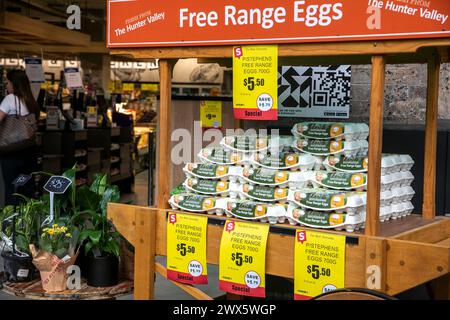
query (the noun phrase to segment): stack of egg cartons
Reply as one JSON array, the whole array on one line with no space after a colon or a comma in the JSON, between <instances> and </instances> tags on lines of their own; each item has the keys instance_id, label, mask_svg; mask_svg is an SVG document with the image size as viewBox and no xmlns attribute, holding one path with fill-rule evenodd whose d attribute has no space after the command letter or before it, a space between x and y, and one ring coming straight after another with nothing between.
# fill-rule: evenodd
<instances>
[{"instance_id":1,"label":"stack of egg cartons","mask_svg":"<svg viewBox=\"0 0 450 320\"><path fill-rule=\"evenodd\" d=\"M383 154L381 167L381 184L380 215L380 220L383 222L392 219L398 219L409 215L413 212L414 207L411 201L414 196L415 192L411 186L414 179L414 177L410 170L414 164L413 160L410 155L387 154Z\"/></svg>"},{"instance_id":2,"label":"stack of egg cartons","mask_svg":"<svg viewBox=\"0 0 450 320\"><path fill-rule=\"evenodd\" d=\"M366 159L368 148L367 138L369 133L368 125L360 123L304 122L295 125L292 131L295 138L293 145L298 151L315 156L320 166L319 170L312 172L309 177L312 188L291 191L288 199L290 204L287 213L288 220L292 224L298 224L316 228L344 230L351 232L364 226L365 218L367 177L366 175L367 163Z\"/></svg>"}]
</instances>

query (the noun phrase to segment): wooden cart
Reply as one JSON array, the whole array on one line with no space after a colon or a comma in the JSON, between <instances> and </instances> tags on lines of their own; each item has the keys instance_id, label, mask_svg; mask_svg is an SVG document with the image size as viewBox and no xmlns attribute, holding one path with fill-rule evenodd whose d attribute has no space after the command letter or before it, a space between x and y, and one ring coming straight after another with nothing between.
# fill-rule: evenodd
<instances>
[{"instance_id":1,"label":"wooden cart","mask_svg":"<svg viewBox=\"0 0 450 320\"><path fill-rule=\"evenodd\" d=\"M345 282L345 288L371 288L393 296L421 284L434 280L433 285L435 298L450 299L450 218L436 217L435 198L438 101L440 63L450 62L450 38L436 38L424 40L404 40L366 41L279 45L280 65L294 63L305 65L326 64L372 64L372 86L371 91L367 219L364 233L325 232L345 234L347 238ZM428 63L428 94L427 98L423 203L422 214L380 224L379 217L385 71L387 63ZM166 255L166 219L170 187L167 182L171 168L169 159L170 149L171 84L172 68L178 58L199 58L203 61L232 61L232 46L212 47L202 47L127 49L113 49L113 54L132 56L137 59L160 58L160 101L158 125L158 140L157 195L156 208L140 207L113 204L109 205L108 214L118 229L135 247L135 299L154 299L154 271L166 275L165 267L155 263L155 255ZM292 279L294 275L294 251L293 228L284 224L271 227L268 241L266 273ZM223 218L209 218L207 258L209 264L218 264ZM212 299L198 289L188 285L176 284L197 299Z\"/></svg>"}]
</instances>

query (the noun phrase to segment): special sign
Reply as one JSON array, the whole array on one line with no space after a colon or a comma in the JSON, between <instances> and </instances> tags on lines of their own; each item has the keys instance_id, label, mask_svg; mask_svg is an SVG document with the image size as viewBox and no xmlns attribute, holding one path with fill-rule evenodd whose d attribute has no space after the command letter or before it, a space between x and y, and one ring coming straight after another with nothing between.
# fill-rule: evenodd
<instances>
[{"instance_id":1,"label":"special sign","mask_svg":"<svg viewBox=\"0 0 450 320\"><path fill-rule=\"evenodd\" d=\"M182 283L191 284L208 284L207 272L206 249L207 217L170 213L168 217L167 226L167 275L168 279Z\"/></svg>"},{"instance_id":2,"label":"special sign","mask_svg":"<svg viewBox=\"0 0 450 320\"><path fill-rule=\"evenodd\" d=\"M214 1L206 0L187 1L183 0L127 0L108 0L108 47L139 47L229 45L265 43L309 42L397 39L414 38L450 37L450 1L444 0L304 0L300 1L288 0L218 0Z\"/></svg>"},{"instance_id":3,"label":"special sign","mask_svg":"<svg viewBox=\"0 0 450 320\"><path fill-rule=\"evenodd\" d=\"M331 234L313 231L297 230L295 242L294 291L294 296L295 300L305 300L336 289L344 288L345 280L345 257L346 237L342 235Z\"/></svg>"},{"instance_id":4,"label":"special sign","mask_svg":"<svg viewBox=\"0 0 450 320\"><path fill-rule=\"evenodd\" d=\"M240 295L265 298L265 262L267 239L270 225L266 224L226 221L221 239L219 267L219 286L220 290L231 293Z\"/></svg>"}]
</instances>

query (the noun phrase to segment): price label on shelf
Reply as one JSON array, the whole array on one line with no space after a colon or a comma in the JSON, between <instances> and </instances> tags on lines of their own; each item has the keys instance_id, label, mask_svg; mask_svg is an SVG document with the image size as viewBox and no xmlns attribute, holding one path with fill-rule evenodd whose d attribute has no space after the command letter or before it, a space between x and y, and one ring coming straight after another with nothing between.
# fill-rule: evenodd
<instances>
[{"instance_id":1,"label":"price label on shelf","mask_svg":"<svg viewBox=\"0 0 450 320\"><path fill-rule=\"evenodd\" d=\"M233 53L233 95L234 117L237 119L254 120L278 120L278 45L266 45L264 46L245 46L235 47Z\"/></svg>"},{"instance_id":2,"label":"price label on shelf","mask_svg":"<svg viewBox=\"0 0 450 320\"><path fill-rule=\"evenodd\" d=\"M222 125L222 101L200 101L200 116L201 124L203 128L220 128Z\"/></svg>"},{"instance_id":3,"label":"price label on shelf","mask_svg":"<svg viewBox=\"0 0 450 320\"><path fill-rule=\"evenodd\" d=\"M123 83L122 87L123 91L132 91L136 88L135 87L134 83Z\"/></svg>"},{"instance_id":4,"label":"price label on shelf","mask_svg":"<svg viewBox=\"0 0 450 320\"><path fill-rule=\"evenodd\" d=\"M231 293L241 295L265 298L265 263L267 239L270 225L266 224L226 221L222 235L220 249L219 272L219 284L220 290Z\"/></svg>"},{"instance_id":5,"label":"price label on shelf","mask_svg":"<svg viewBox=\"0 0 450 320\"><path fill-rule=\"evenodd\" d=\"M345 281L345 258L346 236L340 235L330 234L312 231L297 230L295 242L295 251L294 296L296 300L306 300L324 293L344 287Z\"/></svg>"},{"instance_id":6,"label":"price label on shelf","mask_svg":"<svg viewBox=\"0 0 450 320\"><path fill-rule=\"evenodd\" d=\"M158 84L141 84L141 91L157 92L158 90Z\"/></svg>"},{"instance_id":7,"label":"price label on shelf","mask_svg":"<svg viewBox=\"0 0 450 320\"><path fill-rule=\"evenodd\" d=\"M206 251L207 217L181 214L170 213L167 222L167 276L169 280L189 284L208 284L207 274Z\"/></svg>"}]
</instances>

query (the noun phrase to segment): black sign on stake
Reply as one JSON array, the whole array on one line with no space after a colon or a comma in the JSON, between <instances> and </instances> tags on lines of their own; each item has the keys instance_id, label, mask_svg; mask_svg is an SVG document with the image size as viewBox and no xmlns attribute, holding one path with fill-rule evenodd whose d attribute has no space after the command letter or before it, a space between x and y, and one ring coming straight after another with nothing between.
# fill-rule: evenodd
<instances>
[{"instance_id":1,"label":"black sign on stake","mask_svg":"<svg viewBox=\"0 0 450 320\"><path fill-rule=\"evenodd\" d=\"M63 176L52 176L47 182L44 187L44 191L45 190L51 193L58 194L64 194L72 183L72 180Z\"/></svg>"},{"instance_id":2,"label":"black sign on stake","mask_svg":"<svg viewBox=\"0 0 450 320\"><path fill-rule=\"evenodd\" d=\"M32 177L31 175L20 174L12 183L16 188L25 186Z\"/></svg>"}]
</instances>

